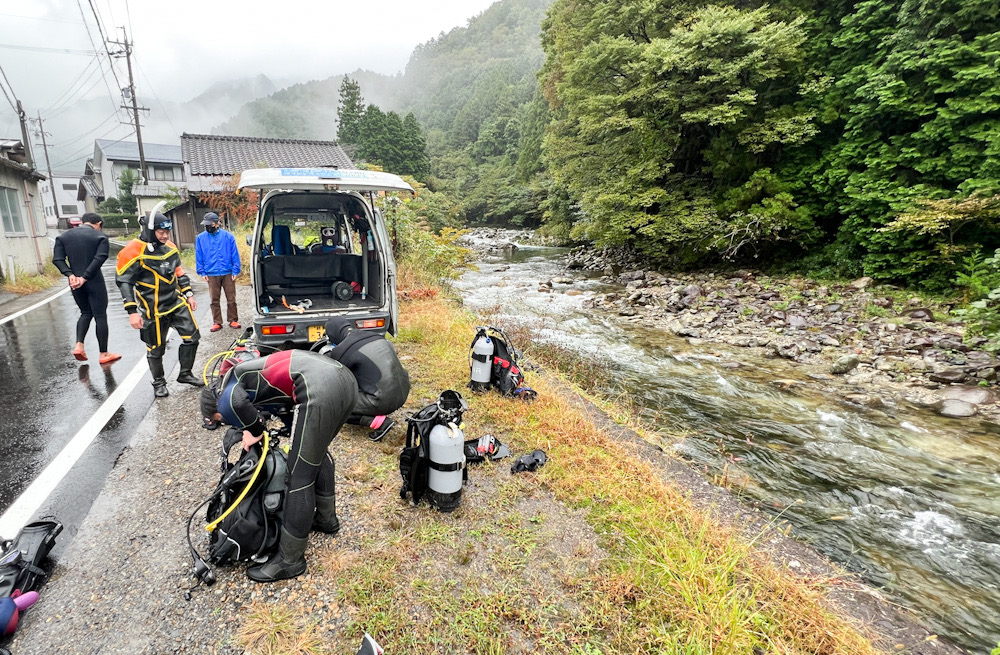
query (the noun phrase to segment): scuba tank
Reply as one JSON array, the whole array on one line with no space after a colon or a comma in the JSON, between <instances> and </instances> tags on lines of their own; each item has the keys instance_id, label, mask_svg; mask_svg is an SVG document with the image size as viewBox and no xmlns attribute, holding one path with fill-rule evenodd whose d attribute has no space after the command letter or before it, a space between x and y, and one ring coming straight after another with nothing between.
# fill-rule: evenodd
<instances>
[{"instance_id":1,"label":"scuba tank","mask_svg":"<svg viewBox=\"0 0 1000 655\"><path fill-rule=\"evenodd\" d=\"M465 463L464 440L464 432L454 423L450 421L447 425L441 424L435 425L431 430L429 438L430 447L429 456L428 498L431 505L444 512L451 512L457 507L461 499Z\"/></svg>"},{"instance_id":2,"label":"scuba tank","mask_svg":"<svg viewBox=\"0 0 1000 655\"><path fill-rule=\"evenodd\" d=\"M487 333L487 328L479 326L474 340L470 357L471 380L469 386L474 391L489 391L494 351L494 345Z\"/></svg>"}]
</instances>

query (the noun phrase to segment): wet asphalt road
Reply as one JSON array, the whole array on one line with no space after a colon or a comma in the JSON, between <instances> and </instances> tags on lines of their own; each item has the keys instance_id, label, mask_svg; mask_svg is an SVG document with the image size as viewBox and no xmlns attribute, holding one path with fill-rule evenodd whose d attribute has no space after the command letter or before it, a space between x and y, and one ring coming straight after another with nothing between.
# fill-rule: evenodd
<instances>
[{"instance_id":1,"label":"wet asphalt road","mask_svg":"<svg viewBox=\"0 0 1000 655\"><path fill-rule=\"evenodd\" d=\"M114 280L114 254L102 269L109 294L109 350L122 354L122 359L103 367L96 362L99 353L93 323L85 341L89 362L78 362L71 356L79 310L68 292L0 327L0 481L0 515L5 511L72 438L139 362L145 363L145 348L130 325ZM54 555L68 544L104 484L105 478L149 409L153 397L149 371L67 475L45 500L33 519L52 516L64 524ZM178 338L172 332L164 362L169 376L176 362ZM208 306L207 292L196 293L199 320Z\"/></svg>"}]
</instances>

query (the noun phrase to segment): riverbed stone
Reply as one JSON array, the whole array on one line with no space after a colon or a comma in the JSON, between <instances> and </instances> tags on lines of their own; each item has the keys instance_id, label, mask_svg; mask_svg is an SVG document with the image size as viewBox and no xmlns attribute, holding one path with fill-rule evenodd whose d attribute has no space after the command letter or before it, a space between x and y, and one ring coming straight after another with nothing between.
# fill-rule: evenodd
<instances>
[{"instance_id":1,"label":"riverbed stone","mask_svg":"<svg viewBox=\"0 0 1000 655\"><path fill-rule=\"evenodd\" d=\"M948 384L949 383L955 383L964 381L967 377L965 372L961 369L955 368L945 368L942 370L936 370L930 373L928 376L931 381Z\"/></svg>"},{"instance_id":2,"label":"riverbed stone","mask_svg":"<svg viewBox=\"0 0 1000 655\"><path fill-rule=\"evenodd\" d=\"M836 375L843 375L855 369L860 363L860 357L855 354L841 356L831 366L830 372Z\"/></svg>"},{"instance_id":3,"label":"riverbed stone","mask_svg":"<svg viewBox=\"0 0 1000 655\"><path fill-rule=\"evenodd\" d=\"M857 279L851 282L849 286L855 289L864 289L872 285L874 282L873 278L865 276Z\"/></svg>"},{"instance_id":4,"label":"riverbed stone","mask_svg":"<svg viewBox=\"0 0 1000 655\"><path fill-rule=\"evenodd\" d=\"M980 405L988 403L992 403L996 401L996 395L994 391L985 387L962 385L960 386L951 386L946 388L940 393L940 397L945 400L961 400L974 405Z\"/></svg>"},{"instance_id":5,"label":"riverbed stone","mask_svg":"<svg viewBox=\"0 0 1000 655\"><path fill-rule=\"evenodd\" d=\"M951 418L964 418L974 416L977 412L976 406L963 400L955 399L944 399L931 406L940 415Z\"/></svg>"}]
</instances>

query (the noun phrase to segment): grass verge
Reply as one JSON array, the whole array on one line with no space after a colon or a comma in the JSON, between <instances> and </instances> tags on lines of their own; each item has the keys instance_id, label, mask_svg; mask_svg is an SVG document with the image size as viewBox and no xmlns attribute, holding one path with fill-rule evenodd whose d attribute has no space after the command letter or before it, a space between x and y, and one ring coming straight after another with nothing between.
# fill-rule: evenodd
<instances>
[{"instance_id":1,"label":"grass verge","mask_svg":"<svg viewBox=\"0 0 1000 655\"><path fill-rule=\"evenodd\" d=\"M276 652L257 647L290 630L310 646L282 652L345 653L368 631L390 652L595 654L604 653L867 655L877 651L854 626L829 611L824 602L826 580L807 579L775 566L732 528L694 508L682 491L663 481L653 466L634 458L561 395L555 372L528 377L540 397L531 405L490 394L471 396L464 426L467 439L491 432L518 454L538 448L549 453L549 463L534 473L511 475L508 460L472 468L459 510L447 515L399 500L397 458L403 432L397 427L389 443L372 445L357 430L345 430L335 444L338 472L338 506L346 528L336 540L310 540L310 574L274 592L275 603L294 595L297 608L287 615L252 614L246 618L237 640L253 652ZM432 401L444 388L463 390L468 377L467 353L476 320L443 296L421 293L401 308L401 329L395 344L413 382L407 409L412 410Z\"/></svg>"},{"instance_id":2,"label":"grass verge","mask_svg":"<svg viewBox=\"0 0 1000 655\"><path fill-rule=\"evenodd\" d=\"M64 278L50 261L45 264L42 274L29 274L19 271L14 282L6 281L0 287L3 291L20 295L24 295L38 292L48 290Z\"/></svg>"}]
</instances>

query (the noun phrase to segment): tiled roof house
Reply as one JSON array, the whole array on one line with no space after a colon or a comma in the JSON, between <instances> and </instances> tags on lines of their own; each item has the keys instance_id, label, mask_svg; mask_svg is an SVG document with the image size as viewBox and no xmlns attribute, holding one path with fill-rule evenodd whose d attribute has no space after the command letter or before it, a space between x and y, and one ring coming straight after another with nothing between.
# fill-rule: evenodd
<instances>
[{"instance_id":1,"label":"tiled roof house","mask_svg":"<svg viewBox=\"0 0 1000 655\"><path fill-rule=\"evenodd\" d=\"M14 280L19 273L39 274L43 271L45 262L51 261L52 254L51 243L48 238L42 203L38 190L38 182L47 179L33 168L21 140L0 138L0 273L8 280Z\"/></svg>"},{"instance_id":2,"label":"tiled roof house","mask_svg":"<svg viewBox=\"0 0 1000 655\"><path fill-rule=\"evenodd\" d=\"M337 143L328 141L302 140L195 134L183 133L181 137L181 154L184 164L184 175L188 192L188 202L168 212L174 218L175 234L180 245L192 244L201 228L200 223L208 208L198 202L197 194L219 191L219 182L245 170L262 167L278 168L287 167L309 167L353 168L353 163Z\"/></svg>"}]
</instances>

